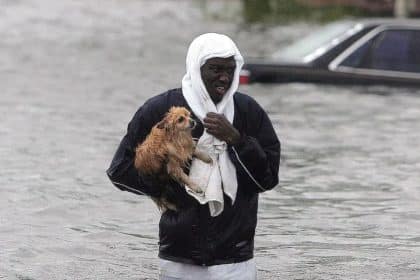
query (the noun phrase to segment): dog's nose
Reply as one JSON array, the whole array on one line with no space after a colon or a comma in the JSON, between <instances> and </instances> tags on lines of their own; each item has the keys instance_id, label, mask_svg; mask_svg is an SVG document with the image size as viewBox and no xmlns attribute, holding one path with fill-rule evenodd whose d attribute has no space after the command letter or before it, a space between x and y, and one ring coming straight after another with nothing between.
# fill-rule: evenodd
<instances>
[{"instance_id":1,"label":"dog's nose","mask_svg":"<svg viewBox=\"0 0 420 280\"><path fill-rule=\"evenodd\" d=\"M196 122L192 119L189 120L190 124L190 127L193 128L196 126Z\"/></svg>"}]
</instances>

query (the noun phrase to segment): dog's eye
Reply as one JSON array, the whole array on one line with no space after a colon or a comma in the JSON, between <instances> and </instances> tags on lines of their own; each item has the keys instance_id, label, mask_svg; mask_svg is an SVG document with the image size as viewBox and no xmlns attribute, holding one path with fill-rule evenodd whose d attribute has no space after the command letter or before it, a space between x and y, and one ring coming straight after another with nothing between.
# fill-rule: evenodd
<instances>
[{"instance_id":1,"label":"dog's eye","mask_svg":"<svg viewBox=\"0 0 420 280\"><path fill-rule=\"evenodd\" d=\"M184 121L184 117L180 117L178 120L178 123L180 123Z\"/></svg>"}]
</instances>

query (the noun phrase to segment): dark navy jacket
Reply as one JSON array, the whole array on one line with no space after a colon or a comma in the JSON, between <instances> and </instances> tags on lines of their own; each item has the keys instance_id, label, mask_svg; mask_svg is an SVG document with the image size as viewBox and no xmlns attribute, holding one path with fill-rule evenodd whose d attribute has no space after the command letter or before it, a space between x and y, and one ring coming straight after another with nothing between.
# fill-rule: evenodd
<instances>
[{"instance_id":1,"label":"dark navy jacket","mask_svg":"<svg viewBox=\"0 0 420 280\"><path fill-rule=\"evenodd\" d=\"M237 196L233 206L229 198L225 196L224 210L221 214L215 217L210 216L207 204L202 206L193 198L187 194L183 187L174 182L170 182L170 186L165 188L171 190L171 197L181 210L175 211L168 210L162 214L159 225L159 257L165 259L173 261L207 266L245 261L253 257L254 238L257 221L258 194L275 187L278 183L278 173L280 157L280 143L273 128L272 124L264 110L251 97L237 92L234 96L235 114L233 122L234 127L241 133L241 141L237 145L228 147L230 157L236 168L238 183ZM149 99L136 113L128 126L127 133L122 140L109 168L106 173L115 186L122 190L154 197L162 195L162 188L150 178L140 177L133 164L136 146L143 141L155 124L161 120L171 106L183 106L191 111L182 94L181 89L174 89ZM200 137L203 132L203 127L197 118L192 116L199 124L193 131L193 137Z\"/></svg>"}]
</instances>

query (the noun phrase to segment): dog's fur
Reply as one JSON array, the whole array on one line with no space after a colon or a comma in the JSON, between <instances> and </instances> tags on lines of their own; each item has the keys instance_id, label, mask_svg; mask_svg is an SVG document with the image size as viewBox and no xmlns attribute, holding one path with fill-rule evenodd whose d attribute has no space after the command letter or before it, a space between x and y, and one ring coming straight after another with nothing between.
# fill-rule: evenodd
<instances>
[{"instance_id":1,"label":"dog's fur","mask_svg":"<svg viewBox=\"0 0 420 280\"><path fill-rule=\"evenodd\" d=\"M194 156L207 163L212 163L212 159L205 153L195 149L195 143L192 137L191 132L195 125L195 121L191 119L190 112L183 107L172 107L162 120L153 127L150 133L142 143L136 148L135 165L136 169L142 174L161 178L166 176L171 178L182 184L187 186L197 193L201 193L202 191L197 184L191 181L183 169ZM164 196L154 200L160 209L164 211L168 209L176 210L176 206L168 202Z\"/></svg>"}]
</instances>

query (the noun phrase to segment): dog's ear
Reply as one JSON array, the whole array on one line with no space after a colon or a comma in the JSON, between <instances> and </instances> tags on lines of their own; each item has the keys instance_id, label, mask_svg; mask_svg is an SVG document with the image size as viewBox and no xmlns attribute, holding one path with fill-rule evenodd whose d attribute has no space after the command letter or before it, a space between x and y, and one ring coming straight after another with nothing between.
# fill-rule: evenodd
<instances>
[{"instance_id":1,"label":"dog's ear","mask_svg":"<svg viewBox=\"0 0 420 280\"><path fill-rule=\"evenodd\" d=\"M165 120L161 120L157 125L157 128L160 129L164 129L165 127Z\"/></svg>"},{"instance_id":2,"label":"dog's ear","mask_svg":"<svg viewBox=\"0 0 420 280\"><path fill-rule=\"evenodd\" d=\"M157 128L160 129L165 129L167 133L170 129L170 124L169 124L167 119L166 118L162 120L157 124Z\"/></svg>"}]
</instances>

